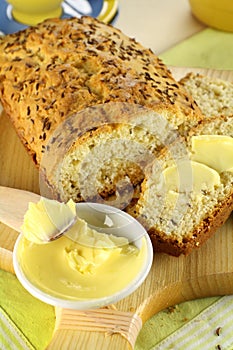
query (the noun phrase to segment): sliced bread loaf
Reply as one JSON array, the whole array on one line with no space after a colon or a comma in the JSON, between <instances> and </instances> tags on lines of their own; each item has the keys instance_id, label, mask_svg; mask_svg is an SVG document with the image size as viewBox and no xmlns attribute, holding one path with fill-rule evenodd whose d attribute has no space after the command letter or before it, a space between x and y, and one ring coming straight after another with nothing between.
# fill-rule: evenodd
<instances>
[{"instance_id":1,"label":"sliced bread loaf","mask_svg":"<svg viewBox=\"0 0 233 350\"><path fill-rule=\"evenodd\" d=\"M41 174L56 198L65 201L72 198L76 201L90 200L101 201L124 208L144 224L151 236L155 250L175 255L186 254L206 240L219 225L223 223L232 209L232 171L222 171L217 177L216 172L210 173L213 179L214 186L205 188L197 193L190 188L191 180L188 184L189 191L185 188L181 192L172 190L166 197L161 174L178 162L189 161L192 136L201 134L233 136L232 127L232 117L213 118L202 122L202 111L206 101L199 100L199 108L183 85L176 82L167 68L152 52L126 36L115 28L88 17L82 19L48 20L37 26L0 39L0 99L18 134L37 166L41 168ZM191 133L190 128L198 124L197 129ZM189 91L194 94L195 87ZM157 157L161 150L161 157Z\"/></svg>"}]
</instances>

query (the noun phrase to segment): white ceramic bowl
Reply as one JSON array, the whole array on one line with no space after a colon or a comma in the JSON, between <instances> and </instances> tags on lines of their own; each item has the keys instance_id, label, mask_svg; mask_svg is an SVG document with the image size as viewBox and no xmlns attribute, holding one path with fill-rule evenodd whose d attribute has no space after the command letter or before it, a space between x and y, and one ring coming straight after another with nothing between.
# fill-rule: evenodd
<instances>
[{"instance_id":1,"label":"white ceramic bowl","mask_svg":"<svg viewBox=\"0 0 233 350\"><path fill-rule=\"evenodd\" d=\"M77 210L79 217L85 219L92 226L97 228L102 227L101 232L110 233L117 235L126 237L139 248L141 247L143 236L146 242L146 249L145 260L141 268L134 279L123 289L112 295L96 299L78 300L71 300L59 298L46 293L33 284L33 282L28 279L20 264L19 253L19 246L23 237L22 233L18 238L15 245L13 253L13 260L14 268L17 278L27 291L37 298L46 303L63 308L78 309L84 309L97 308L114 303L126 297L135 291L144 281L150 271L153 259L153 248L149 237L146 231L139 222L126 213L116 208L102 204L92 203L77 203ZM106 227L106 222L113 227Z\"/></svg>"}]
</instances>

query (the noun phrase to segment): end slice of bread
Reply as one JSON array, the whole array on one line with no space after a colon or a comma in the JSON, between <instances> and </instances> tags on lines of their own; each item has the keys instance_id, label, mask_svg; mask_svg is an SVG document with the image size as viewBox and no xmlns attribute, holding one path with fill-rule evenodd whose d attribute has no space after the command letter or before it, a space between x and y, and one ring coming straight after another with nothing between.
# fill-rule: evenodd
<instances>
[{"instance_id":1,"label":"end slice of bread","mask_svg":"<svg viewBox=\"0 0 233 350\"><path fill-rule=\"evenodd\" d=\"M204 75L192 73L188 73L185 77L180 80L180 84L184 86L188 93L192 95L195 100L205 116L210 117L222 115L228 116L233 114L233 82L229 81L225 81L221 79L217 78L212 78Z\"/></svg>"},{"instance_id":2,"label":"end slice of bread","mask_svg":"<svg viewBox=\"0 0 233 350\"><path fill-rule=\"evenodd\" d=\"M233 137L233 116L227 117L214 117L201 122L199 126L192 130L187 138L176 142L163 152L160 156L149 169L142 185L142 190L137 204L131 212L147 229L149 233L156 251L166 253L177 256L190 253L196 247L198 247L208 239L226 220L229 216L233 208L233 171L223 171L219 174L220 182L211 188L207 188L197 193L191 188L185 188L177 193L170 192L168 193L164 183L163 171L174 164L179 164L183 161L192 161L192 155L191 143L193 135L223 135ZM192 173L190 169L190 183L192 186ZM183 180L188 181L187 177Z\"/></svg>"}]
</instances>

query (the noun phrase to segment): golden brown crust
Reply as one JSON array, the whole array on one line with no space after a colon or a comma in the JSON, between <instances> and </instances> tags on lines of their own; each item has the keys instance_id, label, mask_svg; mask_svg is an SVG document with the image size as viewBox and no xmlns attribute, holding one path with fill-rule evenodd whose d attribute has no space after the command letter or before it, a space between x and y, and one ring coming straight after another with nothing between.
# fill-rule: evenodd
<instances>
[{"instance_id":1,"label":"golden brown crust","mask_svg":"<svg viewBox=\"0 0 233 350\"><path fill-rule=\"evenodd\" d=\"M182 254L187 255L191 253L194 248L198 248L204 243L216 232L218 228L222 226L230 216L233 209L233 191L232 194L216 207L212 213L207 216L194 231L190 233L190 239L187 238L188 234L181 242L176 239L172 239L167 236L162 236L161 232L157 232L155 228L151 228L148 232L152 241L155 252L161 252L178 257Z\"/></svg>"},{"instance_id":2,"label":"golden brown crust","mask_svg":"<svg viewBox=\"0 0 233 350\"><path fill-rule=\"evenodd\" d=\"M197 77L203 78L204 76L198 73L196 74L192 72L187 73L184 77L182 77L179 81L179 82L181 85L185 85L187 81L189 81L196 78Z\"/></svg>"},{"instance_id":3,"label":"golden brown crust","mask_svg":"<svg viewBox=\"0 0 233 350\"><path fill-rule=\"evenodd\" d=\"M37 26L11 35L0 38L0 95L1 101L7 113L11 119L22 141L32 156L36 164L40 163L47 141L58 125L68 116L89 106L112 101L126 102L152 106L156 103L166 103L172 105L179 123L200 117L200 111L193 100L173 78L170 72L158 57L135 41L129 38L117 29L88 17L80 19L61 19L48 20Z\"/></svg>"}]
</instances>

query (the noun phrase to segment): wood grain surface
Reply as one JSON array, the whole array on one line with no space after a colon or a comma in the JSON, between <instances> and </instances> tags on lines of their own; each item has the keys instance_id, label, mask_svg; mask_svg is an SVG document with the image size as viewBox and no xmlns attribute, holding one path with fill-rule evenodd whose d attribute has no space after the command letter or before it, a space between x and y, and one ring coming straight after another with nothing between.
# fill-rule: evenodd
<instances>
[{"instance_id":1,"label":"wood grain surface","mask_svg":"<svg viewBox=\"0 0 233 350\"><path fill-rule=\"evenodd\" d=\"M141 326L147 319L162 309L180 302L197 298L220 295L233 294L233 237L232 233L233 221L232 216L227 222L207 243L187 257L181 256L179 258L168 256L164 254L155 254L152 268L146 280L133 294L114 305L109 306L96 312L90 311L80 314L80 312L56 308L56 321L53 338L47 349L87 350L91 349L100 350L108 349L115 350L132 348ZM39 193L39 175L37 170L16 135L9 121L3 113L0 118L0 185L27 190ZM12 259L12 252L18 233L0 222L0 268L13 272ZM194 71L211 76L233 81L233 71L216 71L208 69L195 69L170 67L176 79L183 77L187 72Z\"/></svg>"}]
</instances>

